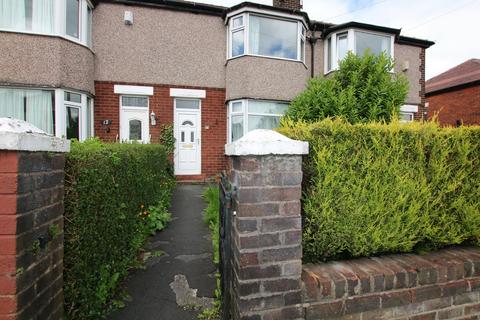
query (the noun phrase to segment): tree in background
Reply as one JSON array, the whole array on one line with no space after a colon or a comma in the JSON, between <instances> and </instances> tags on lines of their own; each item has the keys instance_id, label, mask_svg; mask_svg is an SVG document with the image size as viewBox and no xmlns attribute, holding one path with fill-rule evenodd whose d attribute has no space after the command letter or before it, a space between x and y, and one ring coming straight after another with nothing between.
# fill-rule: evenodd
<instances>
[{"instance_id":1,"label":"tree in background","mask_svg":"<svg viewBox=\"0 0 480 320\"><path fill-rule=\"evenodd\" d=\"M394 60L384 54L378 56L367 52L362 56L357 56L351 52L339 65L339 69L329 76L313 78L309 81L307 89L294 99L285 115L295 121L300 120L308 122L314 122L326 118L342 118L351 123L375 121L383 121L390 122L393 118L398 116L399 109L406 99L408 88L408 81L405 76L392 73L394 66Z\"/></svg>"}]
</instances>

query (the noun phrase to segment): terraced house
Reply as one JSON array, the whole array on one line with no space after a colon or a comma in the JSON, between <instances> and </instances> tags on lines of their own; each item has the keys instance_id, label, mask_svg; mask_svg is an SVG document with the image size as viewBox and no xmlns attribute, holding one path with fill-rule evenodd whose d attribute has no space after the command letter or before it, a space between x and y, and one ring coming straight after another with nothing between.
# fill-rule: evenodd
<instances>
[{"instance_id":1,"label":"terraced house","mask_svg":"<svg viewBox=\"0 0 480 320\"><path fill-rule=\"evenodd\" d=\"M402 36L399 29L353 22L337 25L311 20L299 0L273 0L273 6L244 2L230 8L185 1L160 0L0 0L0 116L25 119L50 134L83 140L95 135L109 141L127 141L158 142L162 125L173 123L176 146L174 161L176 174L186 179L202 179L213 175L224 168L224 144L240 138L251 129L276 127L290 100L305 88L307 80L314 76L327 76L338 67L338 62L350 51L361 55L368 47L375 53L385 52L397 61L395 72L406 74L411 84L407 103L402 109L402 117L407 121L425 118L425 51L433 42Z\"/></svg>"}]
</instances>

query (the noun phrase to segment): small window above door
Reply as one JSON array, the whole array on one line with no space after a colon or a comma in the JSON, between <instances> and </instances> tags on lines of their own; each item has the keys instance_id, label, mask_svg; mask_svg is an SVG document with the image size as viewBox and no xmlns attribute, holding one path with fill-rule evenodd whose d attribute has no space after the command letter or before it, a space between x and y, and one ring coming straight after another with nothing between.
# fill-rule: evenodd
<instances>
[{"instance_id":1,"label":"small window above door","mask_svg":"<svg viewBox=\"0 0 480 320\"><path fill-rule=\"evenodd\" d=\"M200 100L196 99L183 99L177 98L176 100L175 98L176 108L179 109L194 109L198 110L200 107Z\"/></svg>"},{"instance_id":2,"label":"small window above door","mask_svg":"<svg viewBox=\"0 0 480 320\"><path fill-rule=\"evenodd\" d=\"M133 108L148 108L148 97L144 96L122 96L121 99L121 103L122 107Z\"/></svg>"}]
</instances>

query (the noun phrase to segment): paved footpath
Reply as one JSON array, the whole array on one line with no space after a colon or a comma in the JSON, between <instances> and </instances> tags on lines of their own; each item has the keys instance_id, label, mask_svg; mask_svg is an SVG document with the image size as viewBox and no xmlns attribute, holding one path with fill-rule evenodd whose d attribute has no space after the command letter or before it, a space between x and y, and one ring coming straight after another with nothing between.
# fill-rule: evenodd
<instances>
[{"instance_id":1,"label":"paved footpath","mask_svg":"<svg viewBox=\"0 0 480 320\"><path fill-rule=\"evenodd\" d=\"M174 193L171 211L173 220L166 229L160 232L152 238L145 248L153 252L161 250L165 253L158 257L152 256L146 261L146 270L136 270L132 273L127 281L126 290L131 297L125 308L113 312L108 319L113 320L178 320L197 319L198 311L191 310L193 306L206 305L210 304L213 300L215 285L215 267L212 261L212 247L209 235L209 231L202 219L203 210L206 205L201 197L204 186L198 185L178 185Z\"/></svg>"}]
</instances>

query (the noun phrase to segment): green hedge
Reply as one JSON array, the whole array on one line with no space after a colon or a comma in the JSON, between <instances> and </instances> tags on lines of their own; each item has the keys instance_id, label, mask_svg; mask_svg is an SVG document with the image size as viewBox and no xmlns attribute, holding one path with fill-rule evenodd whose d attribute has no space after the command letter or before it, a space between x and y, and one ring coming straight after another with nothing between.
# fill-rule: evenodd
<instances>
[{"instance_id":1,"label":"green hedge","mask_svg":"<svg viewBox=\"0 0 480 320\"><path fill-rule=\"evenodd\" d=\"M280 132L292 138L309 141L310 153L304 160L305 175L303 204L304 220L303 240L305 261L315 261L351 257L376 255L381 253L423 251L444 246L469 242L478 244L480 237L480 127L450 128L439 128L435 123L391 124L362 124L352 125L339 121L326 120L309 125L285 120Z\"/></svg>"},{"instance_id":2,"label":"green hedge","mask_svg":"<svg viewBox=\"0 0 480 320\"><path fill-rule=\"evenodd\" d=\"M64 291L66 303L66 314L69 319L96 319L103 316L108 312L110 299L114 296L116 287L136 260L137 253L152 230L161 229L168 218L166 211L175 182L165 149L162 145L120 144L110 144L102 143L97 140L91 140L84 143L73 143L71 150L66 157L65 194L65 226Z\"/></svg>"}]
</instances>

